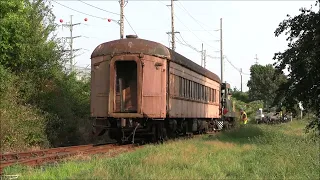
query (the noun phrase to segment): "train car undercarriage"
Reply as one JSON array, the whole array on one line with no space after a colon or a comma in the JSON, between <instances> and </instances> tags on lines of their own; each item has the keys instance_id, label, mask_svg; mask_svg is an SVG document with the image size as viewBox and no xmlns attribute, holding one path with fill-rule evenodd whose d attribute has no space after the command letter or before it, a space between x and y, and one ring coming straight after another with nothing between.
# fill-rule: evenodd
<instances>
[{"instance_id":1,"label":"train car undercarriage","mask_svg":"<svg viewBox=\"0 0 320 180\"><path fill-rule=\"evenodd\" d=\"M107 119L96 119L93 128L93 134L96 136L101 136L107 133L110 139L115 140L120 144L137 143L143 144L146 143L161 143L166 140L171 139L177 138L183 136L191 136L194 134L204 134L210 132L214 132L232 128L234 124L234 120L229 118L223 121L220 119L195 119L197 118L189 119L147 119L121 118L111 118Z\"/></svg>"}]
</instances>

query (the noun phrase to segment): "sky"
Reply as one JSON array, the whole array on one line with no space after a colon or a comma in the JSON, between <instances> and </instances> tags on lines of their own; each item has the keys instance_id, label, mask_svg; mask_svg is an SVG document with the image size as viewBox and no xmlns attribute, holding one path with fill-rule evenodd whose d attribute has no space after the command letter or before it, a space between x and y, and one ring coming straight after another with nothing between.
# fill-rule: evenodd
<instances>
[{"instance_id":1,"label":"sky","mask_svg":"<svg viewBox=\"0 0 320 180\"><path fill-rule=\"evenodd\" d=\"M248 91L247 82L250 78L250 66L256 63L256 54L258 64L264 65L274 63L273 57L275 52L284 51L287 47L286 36L275 37L274 32L280 23L285 19L287 14L293 16L299 14L299 8L304 7L308 8L316 2L314 1L214 1L189 1L186 0L182 1L174 1L175 26L175 30L181 33L176 35L176 51L191 60L200 65L202 54L180 43L184 41L199 51L203 42L204 49L211 58L206 57L206 68L216 74L220 77L221 72L220 53L220 17L223 22L222 31L223 53L226 58L224 60L224 80L231 84L231 86L240 89L241 83L239 69L242 68L243 76L243 91ZM120 6L118 0L102 0L98 1L88 0L83 2L76 0L69 1L63 0L54 0L60 4L52 2L53 8L53 12L56 17L56 24L62 24L58 21L62 19L64 24L70 22L70 15L72 15L72 23L82 23L73 27L73 36L82 36L74 39L73 48L81 48L75 58L76 66L89 67L91 62L90 57L92 52L99 44L120 38L120 26L115 22L108 22L107 19L119 20ZM167 32L171 31L171 13L169 5L171 1L155 0L143 1L133 0L129 0L124 9L124 14L127 20L124 24L124 35L137 34L139 38L158 42L169 47L169 38ZM59 37L69 37L70 33L69 29L65 27L60 27L57 32ZM107 11L114 12L115 14L105 12ZM87 21L83 20L87 17ZM99 8L91 7L95 6Z\"/></svg>"}]
</instances>

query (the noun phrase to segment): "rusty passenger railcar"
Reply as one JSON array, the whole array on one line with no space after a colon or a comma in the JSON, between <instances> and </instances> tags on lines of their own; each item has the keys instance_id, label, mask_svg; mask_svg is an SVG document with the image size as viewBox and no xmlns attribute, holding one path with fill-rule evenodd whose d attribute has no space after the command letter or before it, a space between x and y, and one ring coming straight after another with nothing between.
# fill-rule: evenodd
<instances>
[{"instance_id":1,"label":"rusty passenger railcar","mask_svg":"<svg viewBox=\"0 0 320 180\"><path fill-rule=\"evenodd\" d=\"M136 139L155 141L164 139L169 136L175 136L188 133L203 131L207 131L212 123L220 118L220 86L221 82L218 76L179 54L158 43L142 39L132 36L127 36L127 38L104 43L98 46L93 52L91 56L91 115L94 119L94 132L101 135L107 130L110 137L120 142L133 141Z\"/></svg>"}]
</instances>

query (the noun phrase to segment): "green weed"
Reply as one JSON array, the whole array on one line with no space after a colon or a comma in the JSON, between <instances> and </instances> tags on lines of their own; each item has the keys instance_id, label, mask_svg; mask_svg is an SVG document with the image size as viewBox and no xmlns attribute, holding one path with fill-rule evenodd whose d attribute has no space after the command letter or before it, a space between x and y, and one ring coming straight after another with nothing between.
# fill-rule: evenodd
<instances>
[{"instance_id":1,"label":"green weed","mask_svg":"<svg viewBox=\"0 0 320 180\"><path fill-rule=\"evenodd\" d=\"M264 125L251 125L245 126L239 129L214 135L207 135L200 138L196 138L188 140L182 140L156 146L149 145L142 149L133 152L122 154L114 158L110 158L103 156L93 156L85 160L75 160L63 162L55 166L44 166L40 168L20 167L13 167L5 169L5 174L21 174L21 179L122 179L319 179L319 172L320 168L319 159L319 141L312 141L302 133L305 123L300 120L285 124L272 126Z\"/></svg>"}]
</instances>

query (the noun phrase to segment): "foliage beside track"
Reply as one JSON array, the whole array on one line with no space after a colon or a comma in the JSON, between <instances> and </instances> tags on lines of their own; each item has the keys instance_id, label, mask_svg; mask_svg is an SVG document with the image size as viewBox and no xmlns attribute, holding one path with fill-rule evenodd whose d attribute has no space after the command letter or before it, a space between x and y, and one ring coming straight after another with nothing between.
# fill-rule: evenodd
<instances>
[{"instance_id":1,"label":"foliage beside track","mask_svg":"<svg viewBox=\"0 0 320 180\"><path fill-rule=\"evenodd\" d=\"M246 103L242 101L235 98L233 98L235 105L236 110L238 113L241 108L246 112L249 119L249 122L253 122L257 111L258 111L259 108L263 108L264 107L263 104L264 104L263 101L259 100ZM239 115L240 117L240 114Z\"/></svg>"},{"instance_id":2,"label":"foliage beside track","mask_svg":"<svg viewBox=\"0 0 320 180\"><path fill-rule=\"evenodd\" d=\"M320 162L318 161L319 157L319 138L313 139L304 134L304 127L307 122L298 120L285 124L271 126L265 125L249 125L230 132L225 132L215 135L206 135L202 137L188 140L183 140L162 145L154 146L149 145L144 148L131 153L126 153L114 158L110 158L98 156L77 158L71 161L52 166L46 166L34 169L29 167L16 166L5 169L5 174L10 175L18 174L23 179L49 179L54 177L60 179L90 179L94 178L101 179L209 179L319 179Z\"/></svg>"},{"instance_id":3,"label":"foliage beside track","mask_svg":"<svg viewBox=\"0 0 320 180\"><path fill-rule=\"evenodd\" d=\"M0 135L1 151L20 151L34 147L41 147L69 145L84 143L88 142L90 122L88 118L89 114L89 95L90 89L89 82L78 81L74 74L65 74L63 67L65 60L63 52L64 48L55 36L56 25L54 22L55 18L51 10L51 6L48 1L38 0L8 0L4 1L0 1L0 32L1 36L0 47L0 104L1 122Z\"/></svg>"}]
</instances>

